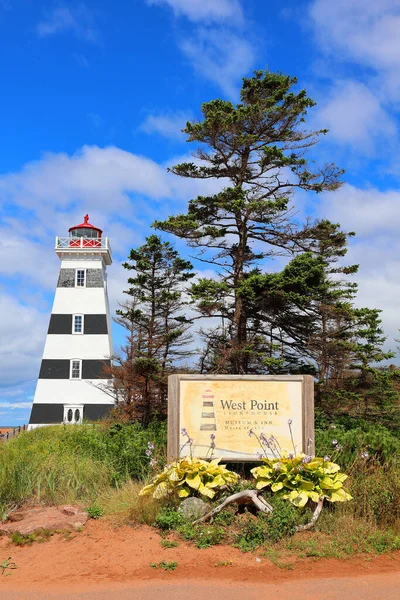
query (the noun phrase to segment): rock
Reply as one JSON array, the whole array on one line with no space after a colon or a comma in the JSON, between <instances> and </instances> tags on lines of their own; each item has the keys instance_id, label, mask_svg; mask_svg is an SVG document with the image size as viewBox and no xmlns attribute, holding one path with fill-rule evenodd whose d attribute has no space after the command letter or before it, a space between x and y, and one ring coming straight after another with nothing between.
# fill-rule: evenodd
<instances>
[{"instance_id":1,"label":"rock","mask_svg":"<svg viewBox=\"0 0 400 600\"><path fill-rule=\"evenodd\" d=\"M46 507L34 508L20 511L13 516L18 515L18 521L10 519L4 524L0 524L0 534L10 535L15 532L26 535L42 530L58 531L59 530L71 530L81 528L87 521L89 517L88 513L80 508L71 506L66 506L62 507Z\"/></svg>"},{"instance_id":2,"label":"rock","mask_svg":"<svg viewBox=\"0 0 400 600\"><path fill-rule=\"evenodd\" d=\"M71 516L77 515L80 511L81 510L77 507L71 506L67 505L69 506L62 506L58 508L59 511L66 515Z\"/></svg>"},{"instance_id":3,"label":"rock","mask_svg":"<svg viewBox=\"0 0 400 600\"><path fill-rule=\"evenodd\" d=\"M205 515L210 510L210 506L205 502L199 498L191 497L182 501L178 509L178 511L184 516L185 520L189 521L193 521L198 519Z\"/></svg>"},{"instance_id":4,"label":"rock","mask_svg":"<svg viewBox=\"0 0 400 600\"><path fill-rule=\"evenodd\" d=\"M23 513L19 512L14 512L9 515L8 520L11 522L17 522L21 521L24 517Z\"/></svg>"}]
</instances>

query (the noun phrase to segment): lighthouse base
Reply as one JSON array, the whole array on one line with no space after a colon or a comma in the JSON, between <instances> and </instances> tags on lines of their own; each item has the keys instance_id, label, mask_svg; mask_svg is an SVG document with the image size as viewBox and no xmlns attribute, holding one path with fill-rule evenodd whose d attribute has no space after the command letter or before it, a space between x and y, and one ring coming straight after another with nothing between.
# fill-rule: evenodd
<instances>
[{"instance_id":1,"label":"lighthouse base","mask_svg":"<svg viewBox=\"0 0 400 600\"><path fill-rule=\"evenodd\" d=\"M105 417L114 406L114 404L88 404L84 405L72 404L48 403L34 403L32 409L28 430L43 426L58 424L80 423L84 420L93 421L97 421Z\"/></svg>"}]
</instances>

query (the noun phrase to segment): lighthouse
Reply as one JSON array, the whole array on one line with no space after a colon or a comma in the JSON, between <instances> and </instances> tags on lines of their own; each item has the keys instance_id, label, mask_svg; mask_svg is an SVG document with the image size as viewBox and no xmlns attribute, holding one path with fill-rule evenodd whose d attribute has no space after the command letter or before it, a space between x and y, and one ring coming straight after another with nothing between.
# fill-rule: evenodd
<instances>
[{"instance_id":1,"label":"lighthouse","mask_svg":"<svg viewBox=\"0 0 400 600\"><path fill-rule=\"evenodd\" d=\"M102 236L102 230L89 223L89 216L85 215L83 223L69 228L69 237L56 237L55 251L61 262L60 270L35 394L28 429L51 424L65 424L81 423L83 419L97 420L106 415L114 403L111 397L101 390L108 383L107 372L112 354L112 344L107 287L106 267L112 264L111 250L108 238Z\"/></svg>"}]
</instances>

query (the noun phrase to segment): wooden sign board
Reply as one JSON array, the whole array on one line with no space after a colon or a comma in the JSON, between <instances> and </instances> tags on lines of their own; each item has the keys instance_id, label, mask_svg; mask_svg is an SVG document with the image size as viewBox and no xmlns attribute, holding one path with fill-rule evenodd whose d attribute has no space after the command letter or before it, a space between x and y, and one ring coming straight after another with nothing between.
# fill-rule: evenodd
<instances>
[{"instance_id":1,"label":"wooden sign board","mask_svg":"<svg viewBox=\"0 0 400 600\"><path fill-rule=\"evenodd\" d=\"M193 455L200 458L210 457L210 445L214 438L215 447L212 458L220 458L228 462L258 461L261 450L257 437L262 433L268 438L273 435L284 452L293 453L293 444L297 452L314 453L314 381L311 375L266 376L246 375L170 375L169 380L168 403L168 461L190 454L186 436L181 433L184 429L193 440L192 448ZM251 429L256 435L248 435Z\"/></svg>"}]
</instances>

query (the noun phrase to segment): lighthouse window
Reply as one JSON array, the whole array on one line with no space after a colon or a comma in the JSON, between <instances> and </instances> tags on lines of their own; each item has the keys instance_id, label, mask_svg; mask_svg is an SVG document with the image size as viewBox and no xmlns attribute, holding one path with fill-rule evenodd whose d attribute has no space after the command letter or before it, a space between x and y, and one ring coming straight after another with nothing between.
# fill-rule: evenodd
<instances>
[{"instance_id":1,"label":"lighthouse window","mask_svg":"<svg viewBox=\"0 0 400 600\"><path fill-rule=\"evenodd\" d=\"M75 334L83 334L83 315L79 314L81 315L73 315L73 326L72 333Z\"/></svg>"},{"instance_id":2,"label":"lighthouse window","mask_svg":"<svg viewBox=\"0 0 400 600\"><path fill-rule=\"evenodd\" d=\"M81 369L82 361L80 360L72 360L71 362L70 377L72 379L81 379Z\"/></svg>"},{"instance_id":3,"label":"lighthouse window","mask_svg":"<svg viewBox=\"0 0 400 600\"><path fill-rule=\"evenodd\" d=\"M86 281L86 271L83 269L77 269L76 272L76 287L85 287Z\"/></svg>"},{"instance_id":4,"label":"lighthouse window","mask_svg":"<svg viewBox=\"0 0 400 600\"><path fill-rule=\"evenodd\" d=\"M69 409L67 414L67 418L68 422L71 422L72 421L73 413L72 409Z\"/></svg>"}]
</instances>

